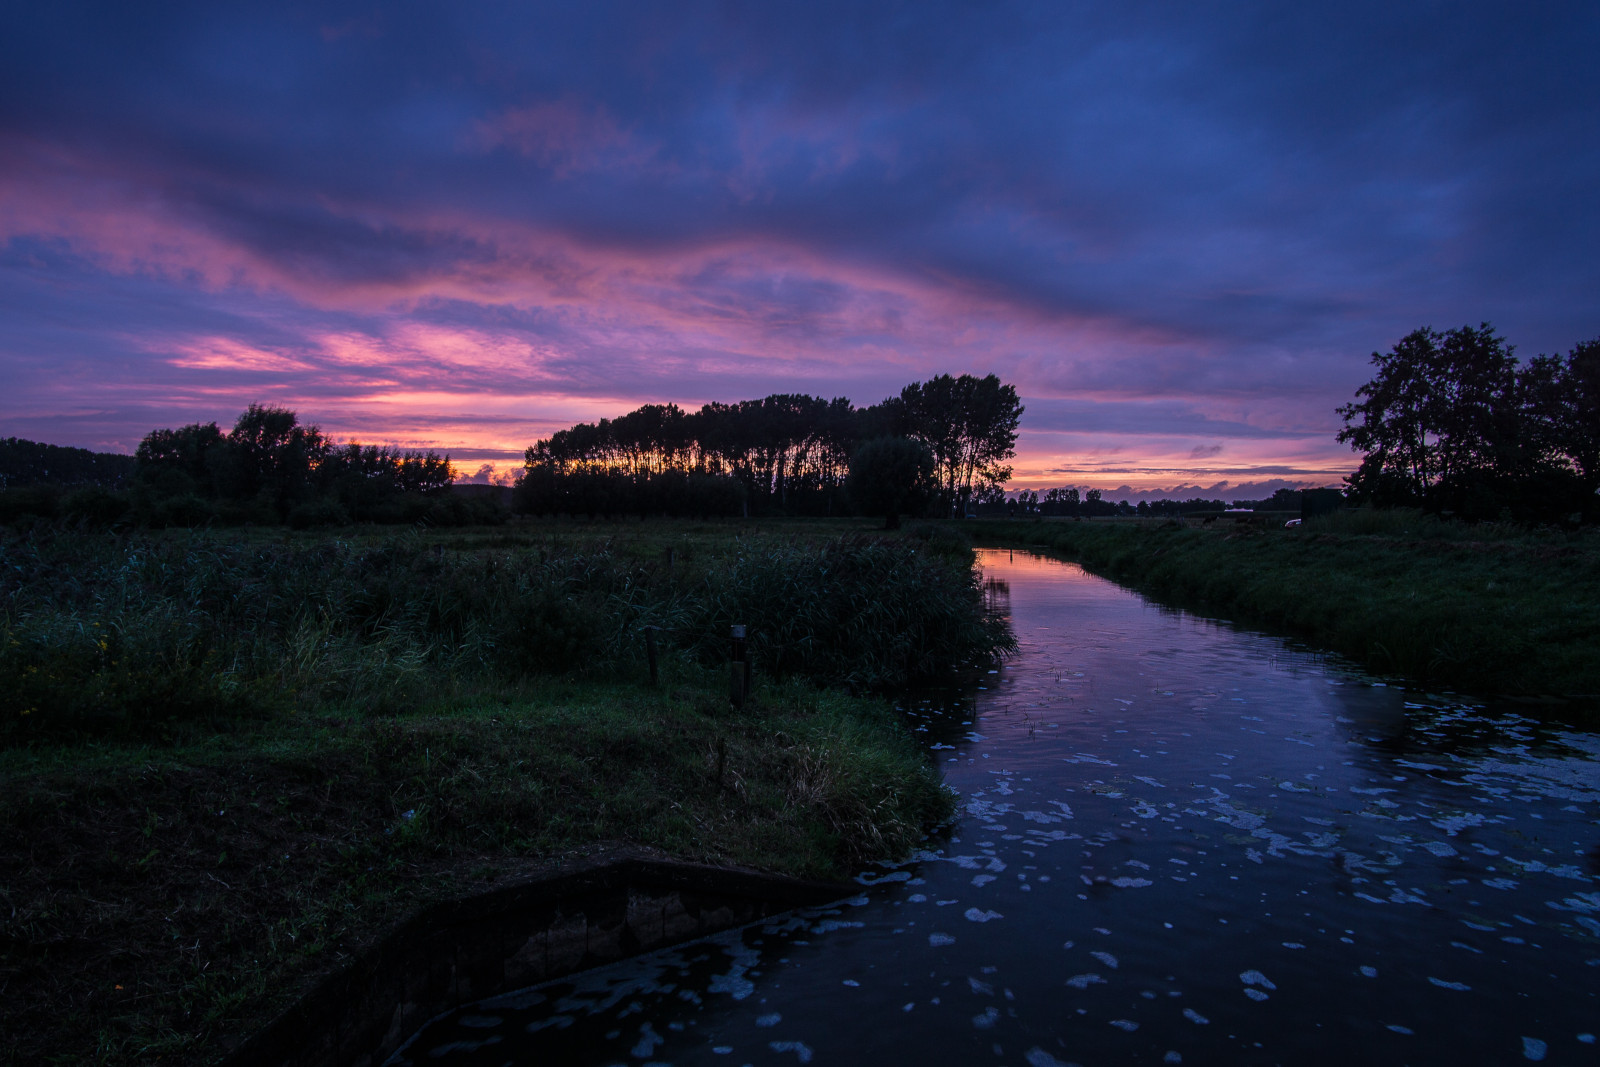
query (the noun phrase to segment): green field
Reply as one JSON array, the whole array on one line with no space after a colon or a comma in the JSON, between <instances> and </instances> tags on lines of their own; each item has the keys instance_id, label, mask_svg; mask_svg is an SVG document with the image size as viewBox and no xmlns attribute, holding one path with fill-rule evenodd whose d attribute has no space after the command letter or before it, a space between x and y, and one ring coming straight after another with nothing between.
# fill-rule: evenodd
<instances>
[{"instance_id":1,"label":"green field","mask_svg":"<svg viewBox=\"0 0 1600 1067\"><path fill-rule=\"evenodd\" d=\"M952 809L948 794L882 692L938 670L986 660L1009 647L1009 634L987 616L966 545L938 530L894 541L854 523L538 523L438 533L233 531L112 534L38 528L0 540L0 628L0 982L11 1063L208 1062L416 906L619 842L652 847L678 857L815 877L841 877L867 861L904 854ZM728 703L727 630L733 622L748 625L756 686L744 709ZM660 684L648 684L643 627L659 626Z\"/></svg>"},{"instance_id":2,"label":"green field","mask_svg":"<svg viewBox=\"0 0 1600 1067\"><path fill-rule=\"evenodd\" d=\"M1591 714L1600 686L1600 531L1531 530L1513 525L1451 523L1407 511L1342 513L1310 520L1297 530L1273 524L1085 521L1059 520L978 522L969 531L979 543L1033 547L1061 555L1168 604L1286 635L1351 658L1379 674L1468 693L1568 700L1577 714Z\"/></svg>"}]
</instances>

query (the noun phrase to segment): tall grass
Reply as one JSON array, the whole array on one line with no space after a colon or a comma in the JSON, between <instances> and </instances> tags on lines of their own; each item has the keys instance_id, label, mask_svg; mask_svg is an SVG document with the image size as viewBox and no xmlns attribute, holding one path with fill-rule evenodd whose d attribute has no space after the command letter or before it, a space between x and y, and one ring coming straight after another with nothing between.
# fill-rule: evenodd
<instances>
[{"instance_id":1,"label":"tall grass","mask_svg":"<svg viewBox=\"0 0 1600 1067\"><path fill-rule=\"evenodd\" d=\"M208 1062L418 904L504 881L607 843L629 842L688 858L833 879L907 850L952 809L951 797L888 700L840 691L888 686L1007 650L1010 635L985 613L969 550L948 538L838 537L838 526L789 524L775 535L751 526L543 524L438 534L169 531L123 535L50 529L0 535L0 872L0 1033L0 1063ZM755 700L730 714L725 669L729 623L747 625L759 683ZM645 688L644 626L657 626L664 684Z\"/></svg>"},{"instance_id":2,"label":"tall grass","mask_svg":"<svg viewBox=\"0 0 1600 1067\"><path fill-rule=\"evenodd\" d=\"M865 690L899 684L1004 652L1010 640L1001 623L986 616L970 561L911 542L861 538L783 543L734 542L675 566L627 557L607 543L460 551L406 536L376 544L334 539L259 541L197 531L134 536L46 530L0 539L0 740L12 743L38 736L148 735L188 721L216 727L260 716L334 705L370 713L414 709L469 696L512 693L529 678L560 673L603 679L638 677L643 670L643 627L658 626L669 662L710 664L725 656L729 624L747 625L754 662L766 673Z\"/></svg>"}]
</instances>

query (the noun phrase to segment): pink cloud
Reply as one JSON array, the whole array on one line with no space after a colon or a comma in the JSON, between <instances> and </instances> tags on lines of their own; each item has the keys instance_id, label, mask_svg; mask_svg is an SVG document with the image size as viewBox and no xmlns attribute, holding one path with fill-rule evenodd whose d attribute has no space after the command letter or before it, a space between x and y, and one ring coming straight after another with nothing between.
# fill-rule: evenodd
<instances>
[{"instance_id":1,"label":"pink cloud","mask_svg":"<svg viewBox=\"0 0 1600 1067\"><path fill-rule=\"evenodd\" d=\"M543 101L506 109L474 124L467 144L483 152L507 147L550 171L558 179L620 167L633 171L656 165L657 149L621 127L605 108L567 95L557 100Z\"/></svg>"}]
</instances>

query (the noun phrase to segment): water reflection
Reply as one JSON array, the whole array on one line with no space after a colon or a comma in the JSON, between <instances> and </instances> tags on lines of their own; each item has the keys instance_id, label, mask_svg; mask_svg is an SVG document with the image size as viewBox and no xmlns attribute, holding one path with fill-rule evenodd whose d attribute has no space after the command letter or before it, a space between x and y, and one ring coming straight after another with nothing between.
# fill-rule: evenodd
<instances>
[{"instance_id":1,"label":"water reflection","mask_svg":"<svg viewBox=\"0 0 1600 1067\"><path fill-rule=\"evenodd\" d=\"M1544 726L1511 711L1395 689L1301 648L1158 607L1068 565L1016 553L985 553L990 595L1009 612L1022 648L1016 660L963 694L919 695L905 710L963 800L961 824L907 864L862 874L856 898L481 1005L431 1025L397 1060L420 1063L1083 1063L1592 1062L1600 982L1600 897L1589 855L1600 842L1600 747L1595 734Z\"/></svg>"}]
</instances>

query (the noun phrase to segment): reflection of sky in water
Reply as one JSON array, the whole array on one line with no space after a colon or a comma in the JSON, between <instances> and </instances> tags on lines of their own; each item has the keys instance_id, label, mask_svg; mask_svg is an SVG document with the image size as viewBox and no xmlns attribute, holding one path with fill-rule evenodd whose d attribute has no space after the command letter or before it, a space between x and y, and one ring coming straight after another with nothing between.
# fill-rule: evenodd
<instances>
[{"instance_id":1,"label":"reflection of sky in water","mask_svg":"<svg viewBox=\"0 0 1600 1067\"><path fill-rule=\"evenodd\" d=\"M1600 889L1586 853L1600 845L1600 738L1381 684L1283 643L1157 608L1070 565L1002 552L982 553L1022 645L1021 655L963 699L916 701L907 709L963 800L964 816L948 837L904 865L863 874L860 897L482 1003L431 1024L396 1061L451 1064L766 1063L1337 1063L1600 1062Z\"/></svg>"}]
</instances>

